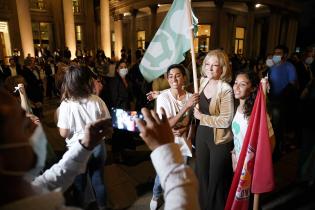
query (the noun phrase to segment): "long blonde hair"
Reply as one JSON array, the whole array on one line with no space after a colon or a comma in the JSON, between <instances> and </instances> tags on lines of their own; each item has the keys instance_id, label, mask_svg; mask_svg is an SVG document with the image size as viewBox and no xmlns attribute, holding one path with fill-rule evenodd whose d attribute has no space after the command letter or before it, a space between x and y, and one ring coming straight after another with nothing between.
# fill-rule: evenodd
<instances>
[{"instance_id":1,"label":"long blonde hair","mask_svg":"<svg viewBox=\"0 0 315 210\"><path fill-rule=\"evenodd\" d=\"M220 66L221 67L223 71L220 77L220 80L230 83L232 79L232 74L229 59L227 54L223 50L219 49L215 49L208 52L208 53L204 59L202 65L201 73L203 77L204 75L205 77L205 65L206 61L210 59L210 57L214 56L218 58Z\"/></svg>"}]
</instances>

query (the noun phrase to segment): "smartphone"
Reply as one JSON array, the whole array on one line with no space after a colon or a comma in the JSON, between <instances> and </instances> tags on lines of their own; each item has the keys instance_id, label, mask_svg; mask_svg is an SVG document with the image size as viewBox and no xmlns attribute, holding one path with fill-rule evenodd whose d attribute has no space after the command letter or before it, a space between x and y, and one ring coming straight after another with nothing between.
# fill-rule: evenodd
<instances>
[{"instance_id":1,"label":"smartphone","mask_svg":"<svg viewBox=\"0 0 315 210\"><path fill-rule=\"evenodd\" d=\"M135 111L128 111L121 109L112 108L111 112L112 122L113 127L119 129L126 130L132 132L139 132L139 130L136 124L135 120L138 118L143 119L143 117L142 113Z\"/></svg>"}]
</instances>

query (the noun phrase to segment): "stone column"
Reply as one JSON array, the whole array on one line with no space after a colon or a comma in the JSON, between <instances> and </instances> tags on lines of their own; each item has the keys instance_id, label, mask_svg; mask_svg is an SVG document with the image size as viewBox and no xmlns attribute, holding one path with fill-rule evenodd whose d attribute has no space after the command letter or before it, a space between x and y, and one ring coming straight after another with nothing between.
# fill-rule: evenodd
<instances>
[{"instance_id":1,"label":"stone column","mask_svg":"<svg viewBox=\"0 0 315 210\"><path fill-rule=\"evenodd\" d=\"M280 11L274 8L270 8L271 12L271 15L269 19L268 37L267 40L267 52L272 52L275 46L279 44L280 27L281 23L281 16Z\"/></svg>"},{"instance_id":2,"label":"stone column","mask_svg":"<svg viewBox=\"0 0 315 210\"><path fill-rule=\"evenodd\" d=\"M29 0L16 0L17 11L19 26L19 30L20 30L22 46L24 57L26 57L29 53L31 56L35 56L33 41L32 27L31 23L31 19L29 7Z\"/></svg>"},{"instance_id":3,"label":"stone column","mask_svg":"<svg viewBox=\"0 0 315 210\"><path fill-rule=\"evenodd\" d=\"M217 15L216 16L216 20L214 26L214 34L213 32L214 37L213 48L217 48L221 47L220 45L221 33L222 27L226 27L223 25L221 25L221 20L224 14L223 10L223 6L224 2L223 0L215 0L214 2L216 6L216 11Z\"/></svg>"},{"instance_id":4,"label":"stone column","mask_svg":"<svg viewBox=\"0 0 315 210\"><path fill-rule=\"evenodd\" d=\"M156 19L158 6L155 3L154 5L150 5L150 9L151 13L150 18L150 22L149 35L147 41L151 41L153 38L156 32Z\"/></svg>"},{"instance_id":5,"label":"stone column","mask_svg":"<svg viewBox=\"0 0 315 210\"><path fill-rule=\"evenodd\" d=\"M123 18L122 14L117 14L119 15L115 15L114 20L115 39L115 59L117 60L121 59L121 54L120 52L123 46L122 25L122 18Z\"/></svg>"},{"instance_id":6,"label":"stone column","mask_svg":"<svg viewBox=\"0 0 315 210\"><path fill-rule=\"evenodd\" d=\"M49 44L49 50L53 52L54 48L56 45L55 43L52 25L50 22L48 25Z\"/></svg>"},{"instance_id":7,"label":"stone column","mask_svg":"<svg viewBox=\"0 0 315 210\"><path fill-rule=\"evenodd\" d=\"M62 49L65 47L65 36L64 32L65 26L64 28L63 14L60 14L60 8L64 7L63 6L63 0L56 0L54 1L49 1L47 2L48 6L48 8L51 8L52 16L52 30L53 34L54 44L52 49L49 50L53 51L57 49L57 48Z\"/></svg>"},{"instance_id":8,"label":"stone column","mask_svg":"<svg viewBox=\"0 0 315 210\"><path fill-rule=\"evenodd\" d=\"M131 31L130 38L131 54L131 62L133 65L136 61L135 54L135 52L137 48L136 30L136 18L138 11L139 10L134 9L133 11L132 9L131 15L132 13L131 21L131 25L130 23L131 28L130 33Z\"/></svg>"},{"instance_id":9,"label":"stone column","mask_svg":"<svg viewBox=\"0 0 315 210\"><path fill-rule=\"evenodd\" d=\"M255 3L251 2L249 2L247 3L248 11L248 17L247 34L247 39L246 44L244 47L247 58L252 58L253 56L253 41L254 31L255 13Z\"/></svg>"},{"instance_id":10,"label":"stone column","mask_svg":"<svg viewBox=\"0 0 315 210\"><path fill-rule=\"evenodd\" d=\"M83 42L83 46L87 49L92 49L90 50L96 51L97 45L96 30L95 32L96 26L96 22L95 18L94 5L93 1L89 0L86 0L82 3L84 3L84 9L86 14L85 16L86 20L84 26Z\"/></svg>"},{"instance_id":11,"label":"stone column","mask_svg":"<svg viewBox=\"0 0 315 210\"><path fill-rule=\"evenodd\" d=\"M236 25L237 15L233 14L228 14L228 29L229 27L228 36L230 38L226 39L228 40L228 44L227 47L226 52L233 53L234 53L235 49L235 41Z\"/></svg>"},{"instance_id":12,"label":"stone column","mask_svg":"<svg viewBox=\"0 0 315 210\"><path fill-rule=\"evenodd\" d=\"M75 58L76 46L75 31L74 18L73 11L72 6L73 8L72 0L63 0L63 11L64 17L65 35L65 41L66 47L68 47L71 52L71 59L73 59Z\"/></svg>"},{"instance_id":13,"label":"stone column","mask_svg":"<svg viewBox=\"0 0 315 210\"><path fill-rule=\"evenodd\" d=\"M285 44L286 46L286 39L288 35L288 21L289 21L287 16L282 16L281 19L281 23L280 34L279 39L280 37L279 43L281 44Z\"/></svg>"},{"instance_id":14,"label":"stone column","mask_svg":"<svg viewBox=\"0 0 315 210\"><path fill-rule=\"evenodd\" d=\"M254 35L253 44L253 56L256 57L260 55L261 42L262 30L262 25L261 21L258 20L255 25Z\"/></svg>"},{"instance_id":15,"label":"stone column","mask_svg":"<svg viewBox=\"0 0 315 210\"><path fill-rule=\"evenodd\" d=\"M291 53L295 51L296 44L296 40L298 28L298 22L296 18L290 18L289 20L287 34L286 44L289 50L289 53Z\"/></svg>"},{"instance_id":16,"label":"stone column","mask_svg":"<svg viewBox=\"0 0 315 210\"><path fill-rule=\"evenodd\" d=\"M100 0L100 14L101 32L101 47L104 51L106 56L109 57L111 57L111 40L110 25L109 4L109 0Z\"/></svg>"}]
</instances>

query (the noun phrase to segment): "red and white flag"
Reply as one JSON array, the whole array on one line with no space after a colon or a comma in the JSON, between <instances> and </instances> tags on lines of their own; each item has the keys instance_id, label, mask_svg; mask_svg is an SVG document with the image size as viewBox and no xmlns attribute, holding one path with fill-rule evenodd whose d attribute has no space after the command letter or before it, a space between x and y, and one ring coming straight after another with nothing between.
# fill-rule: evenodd
<instances>
[{"instance_id":1,"label":"red and white flag","mask_svg":"<svg viewBox=\"0 0 315 210\"><path fill-rule=\"evenodd\" d=\"M265 97L262 89L262 85L260 85L255 101L244 140L242 148L229 193L226 205L224 210L248 210L250 194L258 194L272 191L274 188L274 178L272 160L272 153L269 136L267 121L267 117Z\"/></svg>"}]
</instances>

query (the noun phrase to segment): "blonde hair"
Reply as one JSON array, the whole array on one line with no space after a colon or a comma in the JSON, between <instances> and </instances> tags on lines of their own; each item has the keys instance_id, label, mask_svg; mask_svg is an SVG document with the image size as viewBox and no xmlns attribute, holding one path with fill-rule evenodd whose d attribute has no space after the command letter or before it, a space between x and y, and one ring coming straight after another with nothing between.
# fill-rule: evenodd
<instances>
[{"instance_id":1,"label":"blonde hair","mask_svg":"<svg viewBox=\"0 0 315 210\"><path fill-rule=\"evenodd\" d=\"M203 61L202 66L201 74L204 76L206 75L205 72L205 67L206 61L210 59L210 57L214 56L218 58L220 67L221 67L223 71L220 77L220 81L221 80L229 83L232 79L232 74L229 60L228 56L225 52L225 51L218 49L213 50L209 51Z\"/></svg>"}]
</instances>

